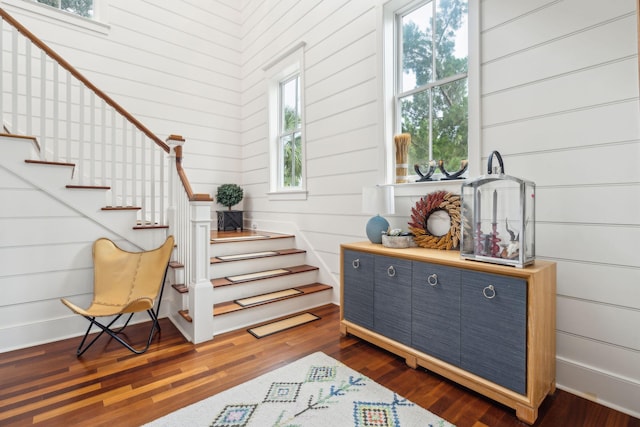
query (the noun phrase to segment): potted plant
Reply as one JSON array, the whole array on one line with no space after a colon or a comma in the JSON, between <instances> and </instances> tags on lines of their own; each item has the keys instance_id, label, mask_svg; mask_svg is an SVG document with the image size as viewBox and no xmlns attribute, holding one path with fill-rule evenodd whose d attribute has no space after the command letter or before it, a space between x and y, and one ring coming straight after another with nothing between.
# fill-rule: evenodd
<instances>
[{"instance_id":1,"label":"potted plant","mask_svg":"<svg viewBox=\"0 0 640 427\"><path fill-rule=\"evenodd\" d=\"M231 207L239 203L243 198L243 190L238 184L224 184L217 187L216 202L227 207L227 210L217 211L218 225L218 230L223 231L228 231L232 230L243 229L243 210L232 210Z\"/></svg>"}]
</instances>

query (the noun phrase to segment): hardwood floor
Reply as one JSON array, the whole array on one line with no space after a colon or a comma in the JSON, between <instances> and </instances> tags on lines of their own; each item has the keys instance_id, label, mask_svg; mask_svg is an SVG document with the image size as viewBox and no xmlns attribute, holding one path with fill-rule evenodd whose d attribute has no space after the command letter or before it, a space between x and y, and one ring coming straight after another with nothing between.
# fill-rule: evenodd
<instances>
[{"instance_id":1,"label":"hardwood floor","mask_svg":"<svg viewBox=\"0 0 640 427\"><path fill-rule=\"evenodd\" d=\"M317 321L258 340L244 330L220 335L210 342L197 345L188 344L166 318L161 320L162 332L144 355L133 355L118 344L103 337L79 359L75 357L78 338L0 354L0 426L50 425L55 426L137 426L236 385L316 351L321 351L460 427L509 426L526 426L517 420L513 411L422 369L413 370L405 365L404 360L351 336L341 337L339 333L339 307L328 305L310 311L322 318ZM543 402L536 426L585 426L640 427L640 420L559 390ZM130 325L129 338L142 340L144 335L143 325Z\"/></svg>"}]
</instances>

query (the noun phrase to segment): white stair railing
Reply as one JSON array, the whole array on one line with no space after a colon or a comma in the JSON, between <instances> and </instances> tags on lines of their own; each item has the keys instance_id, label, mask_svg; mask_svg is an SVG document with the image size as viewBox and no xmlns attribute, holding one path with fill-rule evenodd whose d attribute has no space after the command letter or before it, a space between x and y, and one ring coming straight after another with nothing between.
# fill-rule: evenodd
<instances>
[{"instance_id":1,"label":"white stair railing","mask_svg":"<svg viewBox=\"0 0 640 427\"><path fill-rule=\"evenodd\" d=\"M168 146L111 98L97 88L67 62L13 18L5 10L0 8L0 69L3 77L0 81L0 122L10 133L36 137L40 147L40 160L76 164L74 184L81 186L111 187L104 205L115 207L138 207L138 222L143 226L166 225L166 178Z\"/></svg>"},{"instance_id":2,"label":"white stair railing","mask_svg":"<svg viewBox=\"0 0 640 427\"><path fill-rule=\"evenodd\" d=\"M107 207L139 207L138 220L141 226L168 226L176 241L174 260L184 265L184 280L189 289L189 313L193 320L187 338L194 342L206 341L213 337L213 290L208 275L209 268L210 216L212 200L208 194L194 194L182 166L182 137L173 135L168 138L173 150L112 99L96 87L66 61L0 7L0 124L10 133L35 137L40 147L40 161L75 164L75 185L91 187L109 187Z\"/></svg>"},{"instance_id":3,"label":"white stair railing","mask_svg":"<svg viewBox=\"0 0 640 427\"><path fill-rule=\"evenodd\" d=\"M210 281L209 272L210 258L209 251L211 236L211 208L214 200L207 194L194 194L182 167L182 146L185 140L180 136L172 135L166 140L170 147L169 188L169 200L168 215L169 231L176 239L176 249L174 253L174 260L184 265L183 277L188 290L188 305L187 309L192 320L187 331L187 338L195 344L213 339L213 287Z\"/></svg>"}]
</instances>

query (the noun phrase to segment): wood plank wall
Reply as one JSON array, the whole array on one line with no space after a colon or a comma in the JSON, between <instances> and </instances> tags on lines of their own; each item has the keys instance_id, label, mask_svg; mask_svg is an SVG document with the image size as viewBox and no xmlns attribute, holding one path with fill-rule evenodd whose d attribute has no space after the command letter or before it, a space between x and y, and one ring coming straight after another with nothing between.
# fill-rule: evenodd
<instances>
[{"instance_id":1,"label":"wood plank wall","mask_svg":"<svg viewBox=\"0 0 640 427\"><path fill-rule=\"evenodd\" d=\"M614 0L605 7L596 0L536 0L519 3L508 0L481 0L481 163L496 149L503 155L508 173L537 182L537 257L558 261L558 386L633 414L640 415L640 285L640 258L637 253L640 236L640 162L636 6L634 0ZM243 131L244 185L248 189L252 220L258 223L295 222L338 281L340 242L366 239L363 230L368 216L361 213L361 186L378 183L384 148L379 112L382 107L380 66L381 44L381 1L376 2L332 1L247 2L243 10ZM268 201L268 163L266 95L262 66L300 41L306 42L307 159L309 199L305 202ZM443 186L435 184L406 187L396 190L396 214L390 217L392 225L406 228L410 208L420 197Z\"/></svg>"},{"instance_id":2,"label":"wood plank wall","mask_svg":"<svg viewBox=\"0 0 640 427\"><path fill-rule=\"evenodd\" d=\"M536 239L538 256L558 261L557 338L558 385L615 407L620 406L636 414L640 413L640 337L637 328L640 318L640 258L636 252L640 235L640 162L636 2L632 0L610 1L604 9L599 2L578 0L517 2L487 0L482 3L482 71L483 157L496 148L503 154L510 173L527 177L537 183Z\"/></svg>"},{"instance_id":3,"label":"wood plank wall","mask_svg":"<svg viewBox=\"0 0 640 427\"><path fill-rule=\"evenodd\" d=\"M173 133L185 136L184 164L196 192L213 193L218 185L227 182L240 182L241 152L239 145L241 79L240 12L236 1L144 1L108 0L104 25L95 26L66 17L46 7L21 0L2 1L2 7L73 65L91 81L129 111L162 139ZM86 307L91 299L92 283L91 243L99 237L118 238L99 225L0 167L0 342L0 352L82 334L87 323L60 304L59 298L65 296ZM5 42L5 56L10 46Z\"/></svg>"},{"instance_id":4,"label":"wood plank wall","mask_svg":"<svg viewBox=\"0 0 640 427\"><path fill-rule=\"evenodd\" d=\"M179 133L187 138L185 165L197 192L212 192L220 182L241 182L246 190L244 207L257 225L295 224L337 283L339 274L339 243L365 239L364 228L368 216L361 212L361 187L380 182L385 146L381 123L381 1L255 0L239 3L231 0L167 2L109 0L107 35L86 31L18 9L11 10L24 23L160 135ZM537 182L537 256L558 262L558 386L637 416L640 412L640 266L637 249L640 238L640 161L636 5L634 0L612 0L605 5L596 0L481 0L481 149L482 163L494 148L502 153L509 173ZM306 201L269 201L265 64L301 41L305 41L308 197ZM400 189L392 225L406 227L410 207L424 194L439 189L441 185L414 185ZM0 278L3 289L19 284L13 313L41 310L40 299L24 300L26 272ZM0 210L0 225L12 224L18 214ZM45 241L35 244L44 252L53 248ZM28 249L4 245L5 252ZM55 287L71 286L59 280Z\"/></svg>"}]
</instances>

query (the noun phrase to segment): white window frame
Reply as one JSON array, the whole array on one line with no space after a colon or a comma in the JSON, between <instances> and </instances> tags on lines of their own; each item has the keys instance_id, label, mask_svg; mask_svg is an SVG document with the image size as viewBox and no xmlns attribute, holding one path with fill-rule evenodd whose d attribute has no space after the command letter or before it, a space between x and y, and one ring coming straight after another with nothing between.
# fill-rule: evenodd
<instances>
[{"instance_id":1,"label":"white window frame","mask_svg":"<svg viewBox=\"0 0 640 427\"><path fill-rule=\"evenodd\" d=\"M425 0L389 0L382 6L382 46L381 65L383 80L383 97L382 120L383 124L385 161L383 183L394 184L395 176L393 136L400 132L399 113L396 108L395 96L398 85L398 66L397 62L399 46L396 45L397 35L396 19L398 14L413 9ZM468 155L469 165L468 170L469 176L479 175L482 169L480 164L481 158L480 99L480 12L479 1L469 0L468 5L468 121ZM414 185L444 185L454 182L459 187L460 181L434 181L418 183Z\"/></svg>"},{"instance_id":2,"label":"white window frame","mask_svg":"<svg viewBox=\"0 0 640 427\"><path fill-rule=\"evenodd\" d=\"M1 0L0 3L8 5L12 7L54 20L68 25L77 27L107 35L110 30L107 13L108 9L108 0L94 0L94 16L90 18L85 17L61 10L54 7L39 3L33 0Z\"/></svg>"},{"instance_id":3,"label":"white window frame","mask_svg":"<svg viewBox=\"0 0 640 427\"><path fill-rule=\"evenodd\" d=\"M269 167L269 186L268 199L273 200L306 200L307 196L306 177L306 142L304 100L304 53L305 43L301 42L287 50L264 67L265 75L267 82L268 101L269 153L270 158ZM283 182L280 149L280 133L281 113L280 84L296 75L300 78L300 108L301 118L300 127L302 148L301 153L302 158L301 183L299 187L283 187Z\"/></svg>"}]
</instances>

